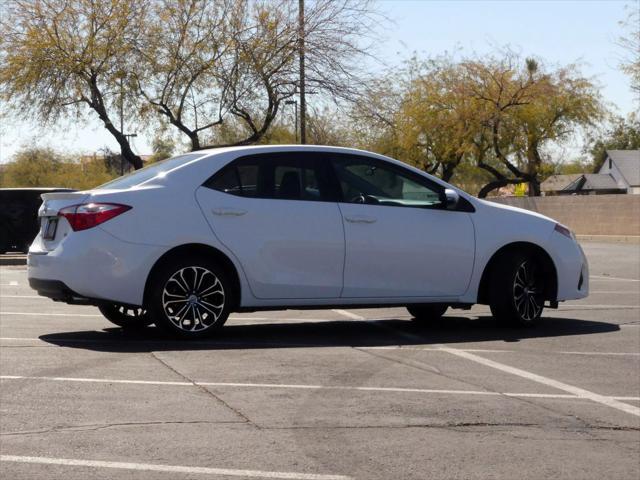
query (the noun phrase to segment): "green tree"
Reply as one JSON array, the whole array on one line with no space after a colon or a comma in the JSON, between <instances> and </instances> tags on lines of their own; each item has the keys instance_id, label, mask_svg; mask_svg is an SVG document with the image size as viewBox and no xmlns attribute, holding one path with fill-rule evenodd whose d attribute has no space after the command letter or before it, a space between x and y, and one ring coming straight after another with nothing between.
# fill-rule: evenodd
<instances>
[{"instance_id":1,"label":"green tree","mask_svg":"<svg viewBox=\"0 0 640 480\"><path fill-rule=\"evenodd\" d=\"M599 170L606 158L606 150L629 150L640 149L640 115L633 113L626 118L617 116L612 118L610 122L610 126L602 133L592 137L590 147L588 150L591 156L593 164L592 168L594 172Z\"/></svg>"},{"instance_id":2,"label":"green tree","mask_svg":"<svg viewBox=\"0 0 640 480\"><path fill-rule=\"evenodd\" d=\"M32 115L43 122L52 122L62 118L75 118L88 112L95 114L118 143L124 158L137 169L143 165L140 157L134 154L125 133L114 120L129 89L130 82L124 76L125 66L135 61L135 46L140 40L147 17L146 12L148 0L115 0L105 1L83 0L6 0L0 26L0 98L10 106L16 115ZM129 108L128 118L135 115L135 106L127 104ZM136 100L129 95L126 99Z\"/></svg>"},{"instance_id":3,"label":"green tree","mask_svg":"<svg viewBox=\"0 0 640 480\"><path fill-rule=\"evenodd\" d=\"M75 160L71 157L60 153L50 148L34 147L28 147L18 151L10 162L5 164L0 181L0 187L60 187L71 188L80 190L89 189L113 179L117 175L109 171L103 157L92 157Z\"/></svg>"},{"instance_id":4,"label":"green tree","mask_svg":"<svg viewBox=\"0 0 640 480\"><path fill-rule=\"evenodd\" d=\"M618 45L627 53L621 62L621 69L631 77L631 88L637 94L636 101L640 104L640 0L632 0L631 4L626 6L624 10L628 12L627 18L619 22L625 33L618 39Z\"/></svg>"},{"instance_id":5,"label":"green tree","mask_svg":"<svg viewBox=\"0 0 640 480\"><path fill-rule=\"evenodd\" d=\"M153 163L170 157L174 154L176 147L174 141L170 138L158 135L153 139L152 146L153 153L148 162Z\"/></svg>"}]
</instances>

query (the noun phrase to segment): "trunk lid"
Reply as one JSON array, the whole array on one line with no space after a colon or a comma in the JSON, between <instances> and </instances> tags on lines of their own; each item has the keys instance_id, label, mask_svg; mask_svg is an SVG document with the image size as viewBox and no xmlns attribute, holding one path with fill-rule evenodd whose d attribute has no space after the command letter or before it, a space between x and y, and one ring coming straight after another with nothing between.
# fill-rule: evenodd
<instances>
[{"instance_id":1,"label":"trunk lid","mask_svg":"<svg viewBox=\"0 0 640 480\"><path fill-rule=\"evenodd\" d=\"M48 252L53 250L62 242L64 238L73 233L73 231L64 217L59 216L59 211L63 208L82 203L90 197L90 192L58 192L42 194L43 202L38 211L39 223L40 226L39 233L31 247L30 251L35 252Z\"/></svg>"}]
</instances>

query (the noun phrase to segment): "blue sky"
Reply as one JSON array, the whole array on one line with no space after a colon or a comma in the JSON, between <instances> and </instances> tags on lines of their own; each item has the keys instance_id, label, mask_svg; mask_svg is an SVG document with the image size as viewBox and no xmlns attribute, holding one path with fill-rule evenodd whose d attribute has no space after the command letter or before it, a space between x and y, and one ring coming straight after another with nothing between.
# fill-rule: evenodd
<instances>
[{"instance_id":1,"label":"blue sky","mask_svg":"<svg viewBox=\"0 0 640 480\"><path fill-rule=\"evenodd\" d=\"M624 19L631 8L640 8L639 0L608 0L604 1L572 0L504 0L500 1L464 0L380 0L380 6L395 23L382 31L386 38L379 47L378 56L387 63L393 65L408 57L414 52L422 56L432 56L461 49L463 53L487 54L496 48L508 45L525 56L538 56L551 65L581 62L584 73L595 78L601 87L604 98L619 114L626 114L640 108L630 89L629 78L619 70L618 65L624 53L615 43L622 32L618 22ZM0 128L0 162L6 162L21 145L34 142L76 152L94 152L106 145L117 151L117 145L97 121L80 127L63 124L44 129L39 124L6 122ZM151 153L148 141L142 136L134 140L134 149L141 154Z\"/></svg>"}]
</instances>

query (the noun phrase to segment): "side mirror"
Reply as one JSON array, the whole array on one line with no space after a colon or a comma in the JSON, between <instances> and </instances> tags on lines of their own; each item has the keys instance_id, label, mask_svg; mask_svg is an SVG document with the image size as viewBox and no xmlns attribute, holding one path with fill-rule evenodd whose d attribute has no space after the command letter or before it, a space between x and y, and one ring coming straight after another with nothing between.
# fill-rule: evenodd
<instances>
[{"instance_id":1,"label":"side mirror","mask_svg":"<svg viewBox=\"0 0 640 480\"><path fill-rule=\"evenodd\" d=\"M449 210L454 210L457 206L460 198L458 193L454 190L448 188L444 190L445 204L445 208Z\"/></svg>"}]
</instances>

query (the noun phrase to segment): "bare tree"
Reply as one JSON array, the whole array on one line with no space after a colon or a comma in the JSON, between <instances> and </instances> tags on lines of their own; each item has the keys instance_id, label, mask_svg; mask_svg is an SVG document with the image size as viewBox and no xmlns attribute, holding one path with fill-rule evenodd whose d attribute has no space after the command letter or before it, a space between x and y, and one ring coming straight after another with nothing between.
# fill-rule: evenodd
<instances>
[{"instance_id":1,"label":"bare tree","mask_svg":"<svg viewBox=\"0 0 640 480\"><path fill-rule=\"evenodd\" d=\"M145 113L158 113L163 120L174 126L189 138L192 150L213 146L252 144L260 140L273 123L283 102L295 95L299 88L298 54L300 45L297 0L222 0L218 2L207 2L203 0L164 0L157 4L154 16L139 52L140 64L133 64L131 75L137 79L139 91L148 104ZM369 54L364 40L372 35L374 11L369 0L317 0L305 13L305 53L308 59L306 81L310 94L337 100L352 99L362 79L362 58ZM236 135L230 139L229 132Z\"/></svg>"}]
</instances>

